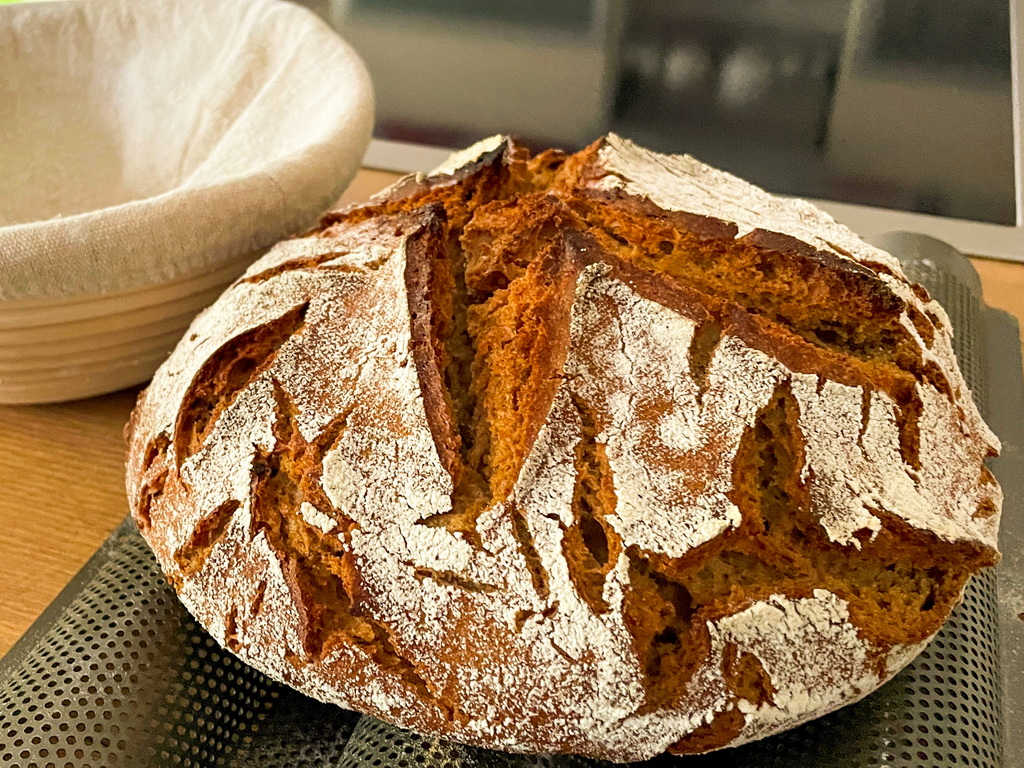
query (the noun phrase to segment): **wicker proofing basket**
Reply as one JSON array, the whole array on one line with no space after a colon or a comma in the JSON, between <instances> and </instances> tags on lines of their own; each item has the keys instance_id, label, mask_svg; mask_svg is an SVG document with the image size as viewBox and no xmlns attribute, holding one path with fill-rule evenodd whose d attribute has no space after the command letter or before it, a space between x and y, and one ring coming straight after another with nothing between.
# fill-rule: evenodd
<instances>
[{"instance_id":1,"label":"wicker proofing basket","mask_svg":"<svg viewBox=\"0 0 1024 768\"><path fill-rule=\"evenodd\" d=\"M193 317L272 243L309 225L338 198L358 167L372 128L372 91L366 70L356 54L313 13L278 0L82 0L0 8L0 313L0 403L46 402L90 396L145 381L173 347Z\"/></svg>"}]
</instances>

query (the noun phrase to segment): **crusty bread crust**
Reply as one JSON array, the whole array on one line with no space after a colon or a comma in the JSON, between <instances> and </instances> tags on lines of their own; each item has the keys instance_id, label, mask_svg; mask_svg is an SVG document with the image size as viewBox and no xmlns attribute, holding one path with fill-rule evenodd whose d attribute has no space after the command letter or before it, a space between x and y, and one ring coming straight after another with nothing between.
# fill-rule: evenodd
<instances>
[{"instance_id":1,"label":"crusty bread crust","mask_svg":"<svg viewBox=\"0 0 1024 768\"><path fill-rule=\"evenodd\" d=\"M311 695L426 733L502 749L637 760L663 752L695 753L763 738L870 693L914 657L949 615L971 574L995 562L1001 491L983 461L999 451L956 367L946 313L895 262L804 202L778 199L691 158L656 155L611 135L572 157L551 151L534 156L499 136L461 154L443 173L406 179L366 204L327 214L317 229L277 246L201 315L141 398L129 425L128 490L135 519L186 606L224 646L266 673Z\"/></svg>"}]
</instances>

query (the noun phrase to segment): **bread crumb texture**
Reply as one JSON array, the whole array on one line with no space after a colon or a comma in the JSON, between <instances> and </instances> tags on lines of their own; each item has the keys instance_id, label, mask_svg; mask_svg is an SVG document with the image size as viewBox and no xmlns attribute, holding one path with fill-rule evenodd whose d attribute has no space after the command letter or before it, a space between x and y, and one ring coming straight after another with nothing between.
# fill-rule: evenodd
<instances>
[{"instance_id":1,"label":"bread crumb texture","mask_svg":"<svg viewBox=\"0 0 1024 768\"><path fill-rule=\"evenodd\" d=\"M612 135L571 156L552 150L533 155L503 136L470 147L432 175L406 178L367 203L327 214L313 232L279 244L198 318L141 398L129 428L128 486L134 517L185 604L224 646L269 675L316 697L425 733L513 751L576 753L626 762L665 752L697 753L768 736L865 696L912 659L950 614L971 574L994 563L1001 491L984 463L1000 446L980 417L954 360L948 317L888 254L870 246L806 202L780 199L689 157L657 155Z\"/></svg>"}]
</instances>

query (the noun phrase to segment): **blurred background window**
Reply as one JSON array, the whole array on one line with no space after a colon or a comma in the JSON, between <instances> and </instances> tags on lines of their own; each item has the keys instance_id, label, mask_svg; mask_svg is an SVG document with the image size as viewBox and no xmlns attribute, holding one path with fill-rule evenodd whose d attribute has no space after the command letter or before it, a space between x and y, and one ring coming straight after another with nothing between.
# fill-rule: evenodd
<instances>
[{"instance_id":1,"label":"blurred background window","mask_svg":"<svg viewBox=\"0 0 1024 768\"><path fill-rule=\"evenodd\" d=\"M378 91L378 137L450 147L462 146L494 132L515 132L532 145L576 149L611 129L661 152L687 152L776 192L1010 225L1015 217L1009 0L530 0L307 0L310 5L341 31L367 61Z\"/></svg>"}]
</instances>

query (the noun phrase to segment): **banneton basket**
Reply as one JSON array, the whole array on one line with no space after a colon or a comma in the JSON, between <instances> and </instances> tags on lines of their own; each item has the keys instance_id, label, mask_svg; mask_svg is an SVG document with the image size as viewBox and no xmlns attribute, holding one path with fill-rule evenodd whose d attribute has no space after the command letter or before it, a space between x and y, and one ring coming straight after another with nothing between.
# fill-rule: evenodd
<instances>
[{"instance_id":1,"label":"banneton basket","mask_svg":"<svg viewBox=\"0 0 1024 768\"><path fill-rule=\"evenodd\" d=\"M72 0L0 7L0 403L44 402L90 396L145 381L173 348L193 317L276 241L306 228L335 201L359 167L373 125L372 90L367 72L355 52L310 10L277 0Z\"/></svg>"},{"instance_id":2,"label":"banneton basket","mask_svg":"<svg viewBox=\"0 0 1024 768\"><path fill-rule=\"evenodd\" d=\"M419 736L306 697L264 677L221 649L184 610L131 521L127 519L0 664L0 765L21 767L196 766L226 768L379 768L383 766L437 768L581 768L603 764L574 756L510 755ZM643 765L688 768L943 768L957 766L994 768L1024 765L1024 705L1024 623L1020 620L1024 558L1024 519L1021 515L1024 404L1019 335L1013 318L980 305L980 284L967 259L937 241L901 234L879 244L902 258L911 277L924 283L950 314L956 333L956 350L968 382L991 425L1003 439L1004 455L992 465L1006 492L1001 565L970 581L962 604L924 652L891 682L860 702L788 732L745 746L686 759L662 756Z\"/></svg>"}]
</instances>

